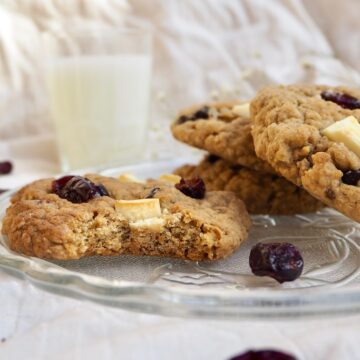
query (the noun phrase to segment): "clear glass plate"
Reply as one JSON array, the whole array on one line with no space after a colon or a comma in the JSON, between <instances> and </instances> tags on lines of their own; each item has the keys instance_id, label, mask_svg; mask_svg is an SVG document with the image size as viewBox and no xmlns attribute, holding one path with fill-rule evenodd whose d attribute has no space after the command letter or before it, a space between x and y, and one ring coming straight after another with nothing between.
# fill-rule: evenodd
<instances>
[{"instance_id":1,"label":"clear glass plate","mask_svg":"<svg viewBox=\"0 0 360 360\"><path fill-rule=\"evenodd\" d=\"M145 312L181 316L199 316L229 318L284 318L324 316L360 312L360 287L359 264L360 228L358 224L329 208L315 214L291 216L253 216L253 224L248 241L231 256L226 259L214 262L194 262L155 257L116 256L112 257L92 257L68 261L47 261L14 253L8 248L6 238L0 237L0 266L21 274L38 287L63 295L86 299L111 306ZM305 267L301 278L291 283L279 284L270 278L253 276L248 265L248 258L251 247L258 241L271 242L287 241L296 244L304 257ZM107 169L99 169L91 170L109 176L115 176L121 173L130 172L142 178L154 177L170 172L175 168L186 162L182 159L175 161L164 161ZM0 197L0 216L3 217L12 193L7 193Z\"/></svg>"}]
</instances>

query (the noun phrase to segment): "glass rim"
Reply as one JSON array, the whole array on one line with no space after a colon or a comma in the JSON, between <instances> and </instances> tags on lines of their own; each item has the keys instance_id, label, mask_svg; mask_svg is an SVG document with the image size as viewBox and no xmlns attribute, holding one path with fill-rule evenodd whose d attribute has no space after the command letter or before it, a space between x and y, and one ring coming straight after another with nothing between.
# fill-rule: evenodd
<instances>
[{"instance_id":1,"label":"glass rim","mask_svg":"<svg viewBox=\"0 0 360 360\"><path fill-rule=\"evenodd\" d=\"M93 48L94 54L122 53L127 48L129 53L144 53L151 54L153 45L153 33L151 29L138 26L119 26L93 25L88 27L78 24L74 26L56 28L46 30L41 33L41 44L44 46L38 50L44 52L45 58L47 60L58 57L72 57L92 53L90 49L84 50L88 44L92 44ZM94 51L96 47L98 50Z\"/></svg>"}]
</instances>

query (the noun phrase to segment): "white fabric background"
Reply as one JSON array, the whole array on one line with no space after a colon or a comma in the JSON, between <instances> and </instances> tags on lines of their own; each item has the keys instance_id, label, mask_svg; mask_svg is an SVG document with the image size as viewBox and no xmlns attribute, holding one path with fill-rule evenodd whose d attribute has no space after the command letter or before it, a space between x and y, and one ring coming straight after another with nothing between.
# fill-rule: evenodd
<instances>
[{"instance_id":1,"label":"white fabric background","mask_svg":"<svg viewBox=\"0 0 360 360\"><path fill-rule=\"evenodd\" d=\"M113 27L129 23L142 24L154 33L155 63L152 97L151 130L149 146L152 158L182 155L193 151L173 141L168 130L169 121L179 108L196 102L237 97L250 98L259 87L272 83L315 82L360 85L360 67L359 24L360 2L356 0L210 0L49 0L3 0L0 6L0 159L12 159L15 164L15 171L12 175L0 177L0 188L10 188L39 177L57 173L58 166L53 132L48 112L42 78L41 30L62 31L62 23L70 18L88 26L99 22ZM327 320L284 322L263 322L187 320L136 314L60 297L43 292L1 271L0 276L0 340L0 359L108 359L112 358L133 359L225 359L248 348L268 347L286 349L302 359L360 359L360 347L358 343L359 316Z\"/></svg>"}]
</instances>

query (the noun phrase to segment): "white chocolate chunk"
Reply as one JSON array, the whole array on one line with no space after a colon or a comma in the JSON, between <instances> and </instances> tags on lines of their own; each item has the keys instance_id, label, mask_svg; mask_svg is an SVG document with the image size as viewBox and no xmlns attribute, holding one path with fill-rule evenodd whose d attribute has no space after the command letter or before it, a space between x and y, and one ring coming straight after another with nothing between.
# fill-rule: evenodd
<instances>
[{"instance_id":1,"label":"white chocolate chunk","mask_svg":"<svg viewBox=\"0 0 360 360\"><path fill-rule=\"evenodd\" d=\"M160 176L159 179L160 180L167 182L174 185L179 183L181 179L181 177L177 175L173 174L164 174Z\"/></svg>"},{"instance_id":2,"label":"white chocolate chunk","mask_svg":"<svg viewBox=\"0 0 360 360\"><path fill-rule=\"evenodd\" d=\"M161 212L160 201L156 197L151 199L126 200L117 200L115 203L115 207L118 213L122 214L123 216L131 221L145 220L150 218L161 217Z\"/></svg>"},{"instance_id":3,"label":"white chocolate chunk","mask_svg":"<svg viewBox=\"0 0 360 360\"><path fill-rule=\"evenodd\" d=\"M244 104L236 105L232 108L232 112L238 115L243 117L250 118L250 103L246 103Z\"/></svg>"},{"instance_id":4,"label":"white chocolate chunk","mask_svg":"<svg viewBox=\"0 0 360 360\"><path fill-rule=\"evenodd\" d=\"M156 231L160 231L163 227L165 224L165 220L164 218L156 217L155 218L151 218L147 219L139 220L131 222L130 221L130 226L133 228L145 228L150 229Z\"/></svg>"},{"instance_id":5,"label":"white chocolate chunk","mask_svg":"<svg viewBox=\"0 0 360 360\"><path fill-rule=\"evenodd\" d=\"M216 243L218 239L214 233L210 232L204 234L200 234L200 238L210 247L211 247L216 244Z\"/></svg>"},{"instance_id":6,"label":"white chocolate chunk","mask_svg":"<svg viewBox=\"0 0 360 360\"><path fill-rule=\"evenodd\" d=\"M135 175L127 173L122 173L118 178L119 181L125 183L131 182L140 183L144 183L144 181L135 176Z\"/></svg>"},{"instance_id":7,"label":"white chocolate chunk","mask_svg":"<svg viewBox=\"0 0 360 360\"><path fill-rule=\"evenodd\" d=\"M360 157L360 125L357 119L353 116L350 116L342 120L336 122L323 130L322 132L326 137L335 142L342 143L349 149L355 153L356 155Z\"/></svg>"}]
</instances>

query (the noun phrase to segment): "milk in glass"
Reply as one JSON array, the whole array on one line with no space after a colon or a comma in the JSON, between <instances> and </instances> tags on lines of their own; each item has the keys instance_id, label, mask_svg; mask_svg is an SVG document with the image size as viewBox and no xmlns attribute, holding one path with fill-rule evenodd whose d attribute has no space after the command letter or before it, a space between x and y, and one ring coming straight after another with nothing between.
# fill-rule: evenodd
<instances>
[{"instance_id":1,"label":"milk in glass","mask_svg":"<svg viewBox=\"0 0 360 360\"><path fill-rule=\"evenodd\" d=\"M151 56L146 54L128 54L126 55L86 55L74 57L68 57L53 59L47 66L46 77L50 98L51 111L54 119L63 168L66 170L98 165L105 165L113 162L122 161L130 162L140 156L144 149L147 127L151 70Z\"/></svg>"}]
</instances>

